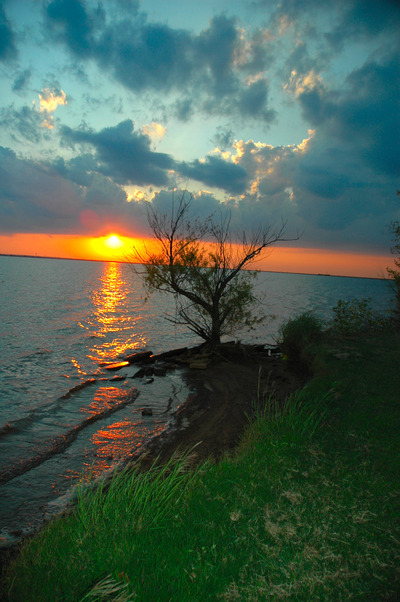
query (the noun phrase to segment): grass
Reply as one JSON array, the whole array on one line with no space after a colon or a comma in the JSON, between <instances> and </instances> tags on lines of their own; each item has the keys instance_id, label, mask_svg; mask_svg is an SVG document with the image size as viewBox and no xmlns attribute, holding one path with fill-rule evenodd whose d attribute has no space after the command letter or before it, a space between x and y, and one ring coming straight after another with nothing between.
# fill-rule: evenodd
<instances>
[{"instance_id":1,"label":"grass","mask_svg":"<svg viewBox=\"0 0 400 602\"><path fill-rule=\"evenodd\" d=\"M284 413L278 412L271 399L259 400L256 418L249 426L236 454L216 464L210 462L193 472L186 469L186 458L176 459L162 470L154 469L147 474L124 473L115 477L108 489L81 496L76 512L50 524L42 533L27 543L9 567L3 589L9 600L103 600L184 601L207 600L367 600L396 600L400 592L400 376L400 335L386 333L320 342L315 363L316 375L302 392L291 397Z\"/></svg>"}]
</instances>

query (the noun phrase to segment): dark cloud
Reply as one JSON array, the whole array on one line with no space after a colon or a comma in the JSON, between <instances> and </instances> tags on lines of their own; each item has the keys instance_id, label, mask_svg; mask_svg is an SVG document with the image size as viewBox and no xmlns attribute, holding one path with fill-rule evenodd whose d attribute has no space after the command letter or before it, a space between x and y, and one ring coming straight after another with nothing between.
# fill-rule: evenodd
<instances>
[{"instance_id":1,"label":"dark cloud","mask_svg":"<svg viewBox=\"0 0 400 602\"><path fill-rule=\"evenodd\" d=\"M27 141L34 143L39 142L48 135L48 131L40 127L43 120L43 116L35 108L27 106L23 106L17 109L13 105L0 110L0 126L11 133L11 137L24 143Z\"/></svg>"},{"instance_id":2,"label":"dark cloud","mask_svg":"<svg viewBox=\"0 0 400 602\"><path fill-rule=\"evenodd\" d=\"M304 222L308 237L313 234L323 240L323 233L336 233L337 245L347 237L347 243L351 244L351 233L353 225L369 219L368 229L365 222L364 243L367 247L370 243L370 238L376 238L376 229L381 229L381 243L383 238L384 223L387 224L399 214L399 208L394 193L397 178L378 175L374 167L363 159L362 151L349 144L329 147L323 135L317 133L307 153L300 154L296 161L296 169L291 172L291 187L296 205L296 213ZM315 234L316 229L319 233Z\"/></svg>"},{"instance_id":3,"label":"dark cloud","mask_svg":"<svg viewBox=\"0 0 400 602\"><path fill-rule=\"evenodd\" d=\"M398 0L354 0L342 3L342 11L338 22L331 32L326 33L326 38L333 47L337 49L342 49L345 43L352 41L360 41L390 32L398 34L400 30L400 5Z\"/></svg>"},{"instance_id":4,"label":"dark cloud","mask_svg":"<svg viewBox=\"0 0 400 602\"><path fill-rule=\"evenodd\" d=\"M335 119L335 127L339 127L343 139L357 139L361 137L365 143L362 153L379 172L398 177L400 173L400 78L399 45L390 56L381 62L369 61L361 68L353 71L347 79L348 89L345 94L342 102L338 103Z\"/></svg>"},{"instance_id":5,"label":"dark cloud","mask_svg":"<svg viewBox=\"0 0 400 602\"><path fill-rule=\"evenodd\" d=\"M248 49L244 52L244 43L236 20L222 15L214 17L207 28L197 35L185 30L172 28L165 24L148 22L146 16L133 8L130 16L107 18L100 9L90 11L86 4L78 0L54 0L46 9L46 24L74 55L82 59L93 59L125 87L138 94L147 91L172 93L185 91L184 98L172 102L172 110L177 117L185 121L190 117L195 106L210 114L232 112L247 118L262 119L269 124L275 115L268 105L268 87L264 79L249 84L244 76L257 75L271 59L265 48L265 42L259 31L253 36Z\"/></svg>"},{"instance_id":6,"label":"dark cloud","mask_svg":"<svg viewBox=\"0 0 400 602\"><path fill-rule=\"evenodd\" d=\"M143 23L142 20L136 22L129 20L108 26L102 34L99 45L93 49L93 53L99 64L110 70L114 77L125 86L138 93L146 89L154 89L167 91L176 86L182 87L190 83L194 66L190 59L189 53L190 47L190 35L180 30L174 30L165 25Z\"/></svg>"},{"instance_id":7,"label":"dark cloud","mask_svg":"<svg viewBox=\"0 0 400 602\"><path fill-rule=\"evenodd\" d=\"M17 75L14 80L12 87L12 91L18 93L22 92L26 87L28 85L32 74L31 69L25 69L25 70L17 74Z\"/></svg>"},{"instance_id":8,"label":"dark cloud","mask_svg":"<svg viewBox=\"0 0 400 602\"><path fill-rule=\"evenodd\" d=\"M64 140L70 143L88 145L96 149L97 169L105 175L112 176L115 181L121 184L153 185L160 186L165 185L168 180L167 170L174 168L174 161L169 155L152 151L150 147L150 138L144 134L135 132L132 120L127 120L114 127L106 128L97 133L87 129L75 130L66 127L62 130Z\"/></svg>"},{"instance_id":9,"label":"dark cloud","mask_svg":"<svg viewBox=\"0 0 400 602\"><path fill-rule=\"evenodd\" d=\"M222 126L218 126L215 134L212 140L215 146L219 147L223 152L232 146L234 139L234 134L233 130L229 128L225 128Z\"/></svg>"},{"instance_id":10,"label":"dark cloud","mask_svg":"<svg viewBox=\"0 0 400 602\"><path fill-rule=\"evenodd\" d=\"M353 150L353 156L363 157L379 172L394 176L400 174L400 96L398 92L400 88L400 65L396 48L392 53L379 62L372 60L368 61L360 68L353 71L347 78L344 88L340 91L328 91L321 85L305 91L298 96L304 117L313 125L321 128L319 135L326 135L329 145L333 140Z\"/></svg>"},{"instance_id":11,"label":"dark cloud","mask_svg":"<svg viewBox=\"0 0 400 602\"><path fill-rule=\"evenodd\" d=\"M47 24L55 34L66 43L70 51L75 55L85 57L91 54L94 42L94 35L96 27L102 24L104 17L104 13L99 4L96 10L89 12L86 7L84 2L77 0L53 0L45 9Z\"/></svg>"},{"instance_id":12,"label":"dark cloud","mask_svg":"<svg viewBox=\"0 0 400 602\"><path fill-rule=\"evenodd\" d=\"M175 103L173 113L179 120L184 122L188 121L192 117L194 113L194 109L193 102L191 98L183 98L185 99L180 99Z\"/></svg>"},{"instance_id":13,"label":"dark cloud","mask_svg":"<svg viewBox=\"0 0 400 602\"><path fill-rule=\"evenodd\" d=\"M238 70L251 76L254 74L260 73L270 68L276 61L276 51L272 41L272 37L267 35L263 29L256 28L252 34L248 33L245 45L238 43L236 50L236 66Z\"/></svg>"},{"instance_id":14,"label":"dark cloud","mask_svg":"<svg viewBox=\"0 0 400 602\"><path fill-rule=\"evenodd\" d=\"M329 0L281 0L273 13L273 23L285 17L291 22L304 22L308 24L307 31L309 32L314 19L319 18L321 14L330 15L329 23L330 31L325 27L325 37L334 46L342 48L343 42L353 40L357 41L371 37L375 37L386 31L394 32L398 31L400 16L400 8L398 0L338 0L334 3ZM264 8L271 8L271 0L260 0L257 4Z\"/></svg>"},{"instance_id":15,"label":"dark cloud","mask_svg":"<svg viewBox=\"0 0 400 602\"><path fill-rule=\"evenodd\" d=\"M199 65L209 70L214 81L214 85L218 88L225 82L231 78L234 57L239 35L235 25L235 19L221 15L211 20L209 28L200 33L194 43L196 57L196 61Z\"/></svg>"},{"instance_id":16,"label":"dark cloud","mask_svg":"<svg viewBox=\"0 0 400 602\"><path fill-rule=\"evenodd\" d=\"M304 157L300 163L301 168L298 172L296 183L302 185L303 191L307 186L307 191L314 195L328 200L337 199L350 187L354 188L356 183L348 171L343 164L343 151L337 148L319 148L318 157L312 152Z\"/></svg>"},{"instance_id":17,"label":"dark cloud","mask_svg":"<svg viewBox=\"0 0 400 602\"><path fill-rule=\"evenodd\" d=\"M260 79L241 90L237 105L239 108L242 116L251 116L256 115L263 116L266 122L272 122L275 118L277 114L275 110L266 110L268 95L268 86L266 80Z\"/></svg>"},{"instance_id":18,"label":"dark cloud","mask_svg":"<svg viewBox=\"0 0 400 602\"><path fill-rule=\"evenodd\" d=\"M299 102L304 118L314 127L325 123L330 119L332 119L335 112L335 105L333 101L332 94L326 91L322 85L318 85L314 87L305 89L304 91L299 94Z\"/></svg>"},{"instance_id":19,"label":"dark cloud","mask_svg":"<svg viewBox=\"0 0 400 602\"><path fill-rule=\"evenodd\" d=\"M308 46L305 42L301 42L299 41L289 55L285 63L286 70L285 71L285 77L289 77L293 70L298 74L307 74L312 70L317 73L324 69L328 61L326 52L321 51L317 53L310 53Z\"/></svg>"},{"instance_id":20,"label":"dark cloud","mask_svg":"<svg viewBox=\"0 0 400 602\"><path fill-rule=\"evenodd\" d=\"M74 220L78 198L70 182L62 178L52 169L41 163L19 159L11 150L0 147L0 222L2 231L36 232L47 231L64 231L70 228Z\"/></svg>"},{"instance_id":21,"label":"dark cloud","mask_svg":"<svg viewBox=\"0 0 400 602\"><path fill-rule=\"evenodd\" d=\"M138 13L140 4L139 0L115 0L115 2L119 10L125 11L131 15Z\"/></svg>"},{"instance_id":22,"label":"dark cloud","mask_svg":"<svg viewBox=\"0 0 400 602\"><path fill-rule=\"evenodd\" d=\"M388 178L386 174L379 175L370 163L365 160L362 153L363 146L357 149L354 145L338 144L326 137L326 132L318 130L298 145L284 146L273 146L241 141L235 143L237 153L235 160L249 175L252 185L241 198L230 202L235 223L251 228L257 226L257 219L276 224L282 219L287 220L291 232L295 233L297 229L303 233L301 245L317 245L353 249L361 244L364 248L388 250L387 223L400 217L400 208L395 193L397 177ZM353 238L354 231L358 235Z\"/></svg>"},{"instance_id":23,"label":"dark cloud","mask_svg":"<svg viewBox=\"0 0 400 602\"><path fill-rule=\"evenodd\" d=\"M400 3L396 0L341 0L334 2L327 0L282 0L274 12L270 21L271 25L276 27L284 23L288 34L293 36L294 48L286 60L285 65L286 69L284 78L294 70L298 73L304 74L310 71L319 72L327 69L342 51L348 50L350 45L371 43L371 52L381 45L398 45L398 33L400 29ZM270 3L266 0L261 5Z\"/></svg>"},{"instance_id":24,"label":"dark cloud","mask_svg":"<svg viewBox=\"0 0 400 602\"><path fill-rule=\"evenodd\" d=\"M3 2L0 2L0 61L6 61L15 57L17 53L15 35L11 25L7 17L4 9Z\"/></svg>"},{"instance_id":25,"label":"dark cloud","mask_svg":"<svg viewBox=\"0 0 400 602\"><path fill-rule=\"evenodd\" d=\"M243 167L214 156L209 156L203 161L196 160L190 163L181 163L178 168L180 174L193 180L199 181L209 186L220 188L234 194L240 194L244 192L249 184L249 179L247 173Z\"/></svg>"},{"instance_id":26,"label":"dark cloud","mask_svg":"<svg viewBox=\"0 0 400 602\"><path fill-rule=\"evenodd\" d=\"M61 156L55 159L52 164L53 168L64 178L69 180L80 187L89 187L94 178L94 174L98 172L98 163L92 154L83 154L66 161Z\"/></svg>"},{"instance_id":27,"label":"dark cloud","mask_svg":"<svg viewBox=\"0 0 400 602\"><path fill-rule=\"evenodd\" d=\"M132 120L127 120L114 127L106 128L97 133L87 129L73 130L64 126L62 130L62 136L65 144L78 145L95 149L95 155L84 155L86 159L79 161L79 165L110 177L119 184L125 185L129 184L142 185L163 186L169 182L169 170L173 171L186 178L202 182L208 186L220 188L229 192L239 194L243 192L249 183L246 171L241 167L218 157L210 156L202 161L198 160L188 163L175 161L170 155L151 150L151 141L148 135L134 131L134 126ZM77 178L76 172L71 172L71 177ZM82 173L78 176L82 180Z\"/></svg>"},{"instance_id":28,"label":"dark cloud","mask_svg":"<svg viewBox=\"0 0 400 602\"><path fill-rule=\"evenodd\" d=\"M37 161L22 160L11 150L0 147L0 232L80 233L99 234L113 226L123 232L135 231L145 233L145 212L142 203L128 203L125 191L110 179L97 172L88 171L94 164L89 157L76 158L70 161L56 160L51 164ZM85 216L90 215L89 223Z\"/></svg>"}]
</instances>

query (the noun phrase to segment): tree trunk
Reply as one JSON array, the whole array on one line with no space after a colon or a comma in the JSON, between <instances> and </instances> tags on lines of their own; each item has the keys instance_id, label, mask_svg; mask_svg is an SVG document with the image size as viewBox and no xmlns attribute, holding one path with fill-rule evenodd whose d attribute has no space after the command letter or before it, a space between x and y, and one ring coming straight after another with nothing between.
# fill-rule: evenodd
<instances>
[{"instance_id":1,"label":"tree trunk","mask_svg":"<svg viewBox=\"0 0 400 602\"><path fill-rule=\"evenodd\" d=\"M220 344L221 340L221 331L219 311L218 307L213 309L213 311L211 315L212 321L211 335L209 341L212 347L214 347L219 344Z\"/></svg>"}]
</instances>

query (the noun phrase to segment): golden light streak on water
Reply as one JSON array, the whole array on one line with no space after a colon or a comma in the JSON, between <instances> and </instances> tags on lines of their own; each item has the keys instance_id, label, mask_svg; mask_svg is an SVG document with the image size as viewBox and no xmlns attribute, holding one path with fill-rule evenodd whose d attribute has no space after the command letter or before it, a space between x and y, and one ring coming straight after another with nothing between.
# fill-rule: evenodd
<instances>
[{"instance_id":1,"label":"golden light streak on water","mask_svg":"<svg viewBox=\"0 0 400 602\"><path fill-rule=\"evenodd\" d=\"M98 430L92 437L91 441L96 447L96 461L91 467L94 472L100 474L102 470L107 469L111 466L111 462L119 458L127 458L136 454L143 443L147 435L155 436L159 434L165 429L165 425L161 424L154 424L147 429L141 421L135 422L126 419L114 423L103 429Z\"/></svg>"},{"instance_id":2,"label":"golden light streak on water","mask_svg":"<svg viewBox=\"0 0 400 602\"><path fill-rule=\"evenodd\" d=\"M71 360L71 362L74 366L79 374L83 375L87 375L87 372L83 370L76 358L72 357Z\"/></svg>"},{"instance_id":3,"label":"golden light streak on water","mask_svg":"<svg viewBox=\"0 0 400 602\"><path fill-rule=\"evenodd\" d=\"M142 319L138 312L129 306L129 284L122 275L121 263L109 262L104 265L104 270L100 280L100 288L92 291L91 295L94 308L94 318L88 329L95 338L100 340L110 333L116 333L112 341L95 343L88 353L88 357L94 361L114 360L129 350L146 346L146 341L141 337L135 336L135 341L125 334L127 330L132 331L136 323Z\"/></svg>"},{"instance_id":4,"label":"golden light streak on water","mask_svg":"<svg viewBox=\"0 0 400 602\"><path fill-rule=\"evenodd\" d=\"M120 403L122 401L121 396L123 393L127 394L116 387L110 386L102 387L98 389L94 398L92 402L86 407L81 408L81 411L90 416L101 414L117 405L118 405L118 399Z\"/></svg>"}]
</instances>

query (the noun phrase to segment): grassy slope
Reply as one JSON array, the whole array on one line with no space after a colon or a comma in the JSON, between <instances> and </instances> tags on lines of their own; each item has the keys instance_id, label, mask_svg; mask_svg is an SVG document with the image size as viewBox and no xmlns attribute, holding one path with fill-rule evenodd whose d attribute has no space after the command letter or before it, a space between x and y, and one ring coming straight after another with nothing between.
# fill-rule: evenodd
<instances>
[{"instance_id":1,"label":"grassy slope","mask_svg":"<svg viewBox=\"0 0 400 602\"><path fill-rule=\"evenodd\" d=\"M51 600L118 599L115 592L108 597L88 593L97 582L111 574L112 580L103 584L103 591L127 582L127 587L120 591L121 600L310 600L395 600L400 592L400 385L400 335L389 335L325 343L319 351L316 377L292 403L292 410L281 418L263 411L247 431L238 454L215 465L210 464L191 476L178 466L168 479L158 478L153 486L150 477L123 477L108 494L82 501L79 512L52 525L28 544L11 568L7 586L12 600Z\"/></svg>"}]
</instances>

